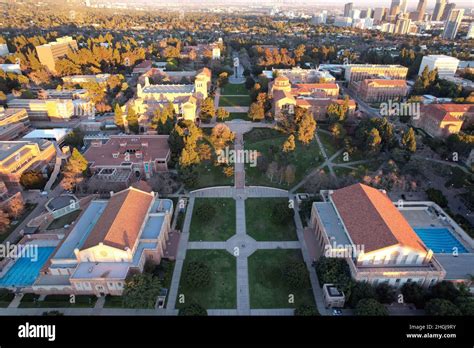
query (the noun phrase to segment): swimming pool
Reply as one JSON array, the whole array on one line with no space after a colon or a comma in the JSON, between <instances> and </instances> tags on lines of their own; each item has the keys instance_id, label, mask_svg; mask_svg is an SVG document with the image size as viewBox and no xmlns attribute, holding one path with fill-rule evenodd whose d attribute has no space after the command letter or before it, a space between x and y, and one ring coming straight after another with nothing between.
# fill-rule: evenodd
<instances>
[{"instance_id":1,"label":"swimming pool","mask_svg":"<svg viewBox=\"0 0 474 348\"><path fill-rule=\"evenodd\" d=\"M457 248L457 253L468 253L467 249L457 240L447 228L437 227L430 227L426 228L414 228L414 230L419 237L420 237L427 247L431 249L435 253L451 253Z\"/></svg>"},{"instance_id":2,"label":"swimming pool","mask_svg":"<svg viewBox=\"0 0 474 348\"><path fill-rule=\"evenodd\" d=\"M41 269L55 249L55 247L37 247L38 252L37 257L34 258L29 255L20 257L0 280L0 286L8 287L23 286L28 286L32 285L38 276Z\"/></svg>"}]
</instances>

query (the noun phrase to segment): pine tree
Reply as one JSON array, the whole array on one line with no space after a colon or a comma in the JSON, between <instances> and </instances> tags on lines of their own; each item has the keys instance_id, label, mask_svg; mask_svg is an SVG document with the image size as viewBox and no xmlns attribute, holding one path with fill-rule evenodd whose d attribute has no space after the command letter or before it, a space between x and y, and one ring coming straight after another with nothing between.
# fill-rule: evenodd
<instances>
[{"instance_id":1,"label":"pine tree","mask_svg":"<svg viewBox=\"0 0 474 348\"><path fill-rule=\"evenodd\" d=\"M121 128L123 128L124 127L123 112L119 104L118 103L115 105L114 116L114 121L117 126Z\"/></svg>"},{"instance_id":2,"label":"pine tree","mask_svg":"<svg viewBox=\"0 0 474 348\"><path fill-rule=\"evenodd\" d=\"M417 148L416 140L415 135L413 128L411 128L403 135L402 140L402 144L406 150L412 153L415 153Z\"/></svg>"},{"instance_id":3,"label":"pine tree","mask_svg":"<svg viewBox=\"0 0 474 348\"><path fill-rule=\"evenodd\" d=\"M283 144L283 149L282 147L283 152L287 153L288 152L294 151L296 146L295 143L295 139L294 135L290 135L287 139Z\"/></svg>"},{"instance_id":4,"label":"pine tree","mask_svg":"<svg viewBox=\"0 0 474 348\"><path fill-rule=\"evenodd\" d=\"M316 129L316 122L314 119L312 114L308 112L303 117L299 125L298 132L298 140L302 142L304 144L308 144L313 140Z\"/></svg>"}]
</instances>

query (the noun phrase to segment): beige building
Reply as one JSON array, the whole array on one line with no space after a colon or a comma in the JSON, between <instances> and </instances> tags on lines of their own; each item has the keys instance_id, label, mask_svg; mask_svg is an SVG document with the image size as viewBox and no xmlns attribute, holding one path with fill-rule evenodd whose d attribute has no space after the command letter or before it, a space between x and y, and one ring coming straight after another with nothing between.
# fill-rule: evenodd
<instances>
[{"instance_id":1,"label":"beige building","mask_svg":"<svg viewBox=\"0 0 474 348\"><path fill-rule=\"evenodd\" d=\"M5 183L8 189L21 189L20 180L21 175L26 171L34 169L43 170L48 163L54 158L56 153L54 145L50 141L42 140L32 140L28 141L4 141L0 142L0 177Z\"/></svg>"},{"instance_id":2,"label":"beige building","mask_svg":"<svg viewBox=\"0 0 474 348\"><path fill-rule=\"evenodd\" d=\"M376 78L395 79L406 79L408 68L400 65L384 65L356 64L352 64L345 67L345 80L350 83L360 81L366 79Z\"/></svg>"},{"instance_id":3,"label":"beige building","mask_svg":"<svg viewBox=\"0 0 474 348\"><path fill-rule=\"evenodd\" d=\"M464 124L471 124L474 119L474 106L470 104L429 104L421 106L421 114L419 118L413 120L414 125L421 128L434 137L440 137L445 138L452 134L458 134Z\"/></svg>"},{"instance_id":4,"label":"beige building","mask_svg":"<svg viewBox=\"0 0 474 348\"><path fill-rule=\"evenodd\" d=\"M361 99L367 102L381 102L391 100L401 100L406 96L408 92L408 88L406 80L398 80L376 79L367 79L362 81L353 83L358 86L356 86L357 92Z\"/></svg>"},{"instance_id":5,"label":"beige building","mask_svg":"<svg viewBox=\"0 0 474 348\"><path fill-rule=\"evenodd\" d=\"M36 50L41 64L47 67L51 72L55 72L57 70L55 68L57 60L66 56L69 50L78 50L77 41L67 36L56 39L56 41L46 44L40 46L36 46Z\"/></svg>"},{"instance_id":6,"label":"beige building","mask_svg":"<svg viewBox=\"0 0 474 348\"><path fill-rule=\"evenodd\" d=\"M444 279L446 272L441 265L433 256L432 250L428 249L401 213L389 198L385 192L362 184L356 184L334 191L321 191L325 201L313 203L310 226L314 233L319 255L344 258L348 263L352 277L357 281L366 281L374 285L385 283L398 288L407 282L414 282L426 287L430 286Z\"/></svg>"},{"instance_id":7,"label":"beige building","mask_svg":"<svg viewBox=\"0 0 474 348\"><path fill-rule=\"evenodd\" d=\"M31 121L68 121L74 114L74 104L72 100L68 99L12 99L6 104L11 108L21 108L25 109Z\"/></svg>"},{"instance_id":8,"label":"beige building","mask_svg":"<svg viewBox=\"0 0 474 348\"><path fill-rule=\"evenodd\" d=\"M42 294L60 293L73 294L94 294L98 296L113 295L122 295L127 277L133 272L142 273L146 262L158 264L165 255L173 210L173 201L166 199L160 199L153 193L131 187L125 190L113 194L109 201L97 200L91 202L81 215L71 231L58 247L43 269L32 287L34 292Z\"/></svg>"},{"instance_id":9,"label":"beige building","mask_svg":"<svg viewBox=\"0 0 474 348\"><path fill-rule=\"evenodd\" d=\"M26 132L30 124L28 116L25 109L21 109L11 108L5 110L3 107L0 107L0 141L6 141L15 139Z\"/></svg>"}]
</instances>

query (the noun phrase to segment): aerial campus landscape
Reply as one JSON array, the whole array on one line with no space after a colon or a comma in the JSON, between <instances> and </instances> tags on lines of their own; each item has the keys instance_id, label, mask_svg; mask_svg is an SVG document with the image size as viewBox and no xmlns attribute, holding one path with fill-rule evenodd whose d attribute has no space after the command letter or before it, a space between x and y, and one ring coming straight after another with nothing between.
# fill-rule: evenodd
<instances>
[{"instance_id":1,"label":"aerial campus landscape","mask_svg":"<svg viewBox=\"0 0 474 348\"><path fill-rule=\"evenodd\" d=\"M440 0L320 3L291 1L203 1L198 4L180 1L165 6L152 1L63 0L9 0L0 2L0 286L0 316L474 316L474 8L470 2Z\"/></svg>"}]
</instances>

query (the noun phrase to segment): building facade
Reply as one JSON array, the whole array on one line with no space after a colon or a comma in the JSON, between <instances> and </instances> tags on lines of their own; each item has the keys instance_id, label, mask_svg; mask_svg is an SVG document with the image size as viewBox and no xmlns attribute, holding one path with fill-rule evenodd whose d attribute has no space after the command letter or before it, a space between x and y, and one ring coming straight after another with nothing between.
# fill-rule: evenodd
<instances>
[{"instance_id":1,"label":"building facade","mask_svg":"<svg viewBox=\"0 0 474 348\"><path fill-rule=\"evenodd\" d=\"M357 87L358 94L361 98L363 100L367 102L381 102L391 100L400 100L407 96L408 91L408 87L405 80L397 80L375 79L367 79L358 83L358 89Z\"/></svg>"},{"instance_id":2,"label":"building facade","mask_svg":"<svg viewBox=\"0 0 474 348\"><path fill-rule=\"evenodd\" d=\"M418 74L421 75L426 67L428 67L428 70L431 71L437 69L439 78L448 77L453 77L455 74L458 67L460 61L456 58L444 55L429 55L423 57Z\"/></svg>"},{"instance_id":3,"label":"building facade","mask_svg":"<svg viewBox=\"0 0 474 348\"><path fill-rule=\"evenodd\" d=\"M67 55L70 50L77 50L78 48L76 40L72 39L72 37L61 37L50 43L38 46L36 46L36 49L40 63L48 68L52 72L56 72L56 61L61 58Z\"/></svg>"}]
</instances>

